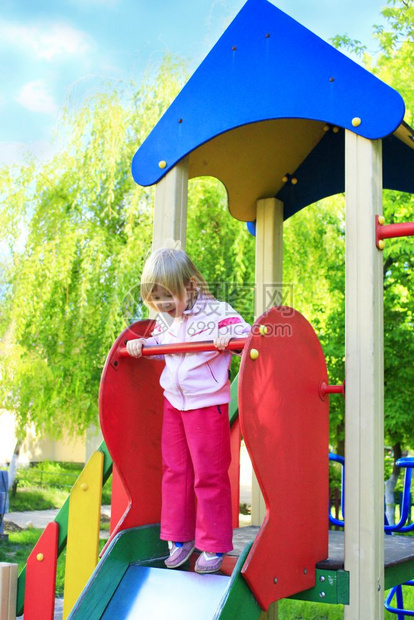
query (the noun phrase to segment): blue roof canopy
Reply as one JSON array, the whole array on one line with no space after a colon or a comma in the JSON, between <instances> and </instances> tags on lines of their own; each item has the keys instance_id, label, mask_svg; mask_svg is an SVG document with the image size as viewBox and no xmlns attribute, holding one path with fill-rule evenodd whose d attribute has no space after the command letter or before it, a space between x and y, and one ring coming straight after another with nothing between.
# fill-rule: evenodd
<instances>
[{"instance_id":1,"label":"blue roof canopy","mask_svg":"<svg viewBox=\"0 0 414 620\"><path fill-rule=\"evenodd\" d=\"M132 173L137 183L148 186L156 183L185 156L190 155L190 177L210 175L219 178L228 190L230 212L241 220L255 219L256 199L276 195L286 202L290 193L291 199L286 216L333 191L332 173L315 175L314 167L321 166L320 152L326 153L335 148L342 148L342 155L331 160L340 163L343 156L343 129L348 129L368 139L383 138L393 133L401 124L404 114L404 102L398 93L278 9L266 0L248 0L242 9L138 150L132 162ZM292 191L290 183L286 184L286 176L296 176L298 183ZM295 202L292 193L301 194L301 199ZM301 166L307 177L299 174Z\"/></svg>"}]
</instances>

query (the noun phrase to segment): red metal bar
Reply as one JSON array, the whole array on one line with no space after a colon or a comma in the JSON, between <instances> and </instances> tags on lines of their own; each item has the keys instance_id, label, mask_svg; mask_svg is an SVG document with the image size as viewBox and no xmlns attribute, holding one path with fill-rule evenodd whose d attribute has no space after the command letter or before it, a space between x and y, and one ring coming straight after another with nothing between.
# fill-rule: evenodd
<instances>
[{"instance_id":1,"label":"red metal bar","mask_svg":"<svg viewBox=\"0 0 414 620\"><path fill-rule=\"evenodd\" d=\"M380 246L379 242L385 239L401 237L408 236L414 236L414 222L391 224L385 225L383 216L376 216L376 243L378 248L382 249L384 248Z\"/></svg>"},{"instance_id":2,"label":"red metal bar","mask_svg":"<svg viewBox=\"0 0 414 620\"><path fill-rule=\"evenodd\" d=\"M329 385L325 382L322 382L320 386L320 395L323 400L325 399L327 395L332 394L342 394L343 398L345 395L345 387L344 383L340 385Z\"/></svg>"},{"instance_id":3,"label":"red metal bar","mask_svg":"<svg viewBox=\"0 0 414 620\"><path fill-rule=\"evenodd\" d=\"M142 351L143 356L159 355L185 353L211 351L216 350L214 342L210 340L211 341L189 342L165 345L147 346L143 346ZM225 350L242 350L247 342L247 338L241 338L239 339L232 339L227 346ZM130 357L125 346L119 349L119 357Z\"/></svg>"}]
</instances>

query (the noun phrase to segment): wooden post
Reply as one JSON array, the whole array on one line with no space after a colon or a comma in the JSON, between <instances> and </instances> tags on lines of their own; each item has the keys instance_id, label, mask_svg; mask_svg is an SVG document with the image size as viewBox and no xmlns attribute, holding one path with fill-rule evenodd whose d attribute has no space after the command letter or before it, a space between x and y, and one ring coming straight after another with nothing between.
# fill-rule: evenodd
<instances>
[{"instance_id":1,"label":"wooden post","mask_svg":"<svg viewBox=\"0 0 414 620\"><path fill-rule=\"evenodd\" d=\"M187 211L188 179L188 157L179 162L156 186L155 197L153 229L153 250L157 249L163 246L168 239L181 240L181 248L185 249L186 241Z\"/></svg>"},{"instance_id":2,"label":"wooden post","mask_svg":"<svg viewBox=\"0 0 414 620\"><path fill-rule=\"evenodd\" d=\"M382 214L382 141L369 141L347 130L346 136L346 384L345 461L346 465L345 504L345 570L350 571L350 605L345 607L345 618L349 620L382 619L384 612L384 564L383 539L384 535L383 474L384 446L383 413L383 296L382 253L376 248L375 215Z\"/></svg>"},{"instance_id":3,"label":"wooden post","mask_svg":"<svg viewBox=\"0 0 414 620\"><path fill-rule=\"evenodd\" d=\"M0 620L15 620L16 616L17 579L18 568L17 564L12 564L0 562Z\"/></svg>"},{"instance_id":4,"label":"wooden post","mask_svg":"<svg viewBox=\"0 0 414 620\"><path fill-rule=\"evenodd\" d=\"M256 225L256 259L255 280L256 284L255 307L255 317L259 316L271 306L281 304L283 269L283 203L275 198L266 198L257 201ZM252 487L252 525L261 525L265 515L265 504L256 479L253 474Z\"/></svg>"},{"instance_id":5,"label":"wooden post","mask_svg":"<svg viewBox=\"0 0 414 620\"><path fill-rule=\"evenodd\" d=\"M267 198L257 200L256 225L256 257L255 280L256 284L255 307L255 317L259 316L273 305L280 305L282 301L283 265L283 203L275 198ZM252 483L252 525L261 525L265 515L265 504L256 477L253 472ZM269 607L268 611L261 614L260 620L277 620L278 615L277 602Z\"/></svg>"}]
</instances>

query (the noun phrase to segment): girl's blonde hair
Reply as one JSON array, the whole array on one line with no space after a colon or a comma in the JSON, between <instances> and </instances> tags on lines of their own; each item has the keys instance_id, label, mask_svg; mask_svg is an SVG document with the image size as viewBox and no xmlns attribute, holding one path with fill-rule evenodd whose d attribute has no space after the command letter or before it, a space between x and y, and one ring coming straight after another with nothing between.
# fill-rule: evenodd
<instances>
[{"instance_id":1,"label":"girl's blonde hair","mask_svg":"<svg viewBox=\"0 0 414 620\"><path fill-rule=\"evenodd\" d=\"M189 285L191 280L195 282L195 293L202 294L207 297L211 297L206 281L184 250L173 248L160 248L152 253L147 260L144 265L141 281L141 296L144 303L150 307L156 309L156 305L152 303L152 292L155 286L161 286L177 297L183 299L185 295L185 288Z\"/></svg>"}]
</instances>

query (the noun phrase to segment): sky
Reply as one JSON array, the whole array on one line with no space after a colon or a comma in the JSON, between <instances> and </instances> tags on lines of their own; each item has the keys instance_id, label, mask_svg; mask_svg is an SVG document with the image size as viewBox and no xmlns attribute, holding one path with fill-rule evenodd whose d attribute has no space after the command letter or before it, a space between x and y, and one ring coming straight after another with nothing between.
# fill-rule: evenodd
<instances>
[{"instance_id":1,"label":"sky","mask_svg":"<svg viewBox=\"0 0 414 620\"><path fill-rule=\"evenodd\" d=\"M160 61L166 52L189 59L192 71L197 67L244 4L242 0L1 0L0 19L0 163L20 162L28 151L43 161L60 146L53 142L54 129L58 126L61 110L70 102L78 103L110 81L133 80L139 82L146 70ZM277 7L326 40L338 34L347 34L350 38L360 40L374 55L377 44L372 37L373 25L383 23L380 12L386 5L386 0L271 0Z\"/></svg>"}]
</instances>

